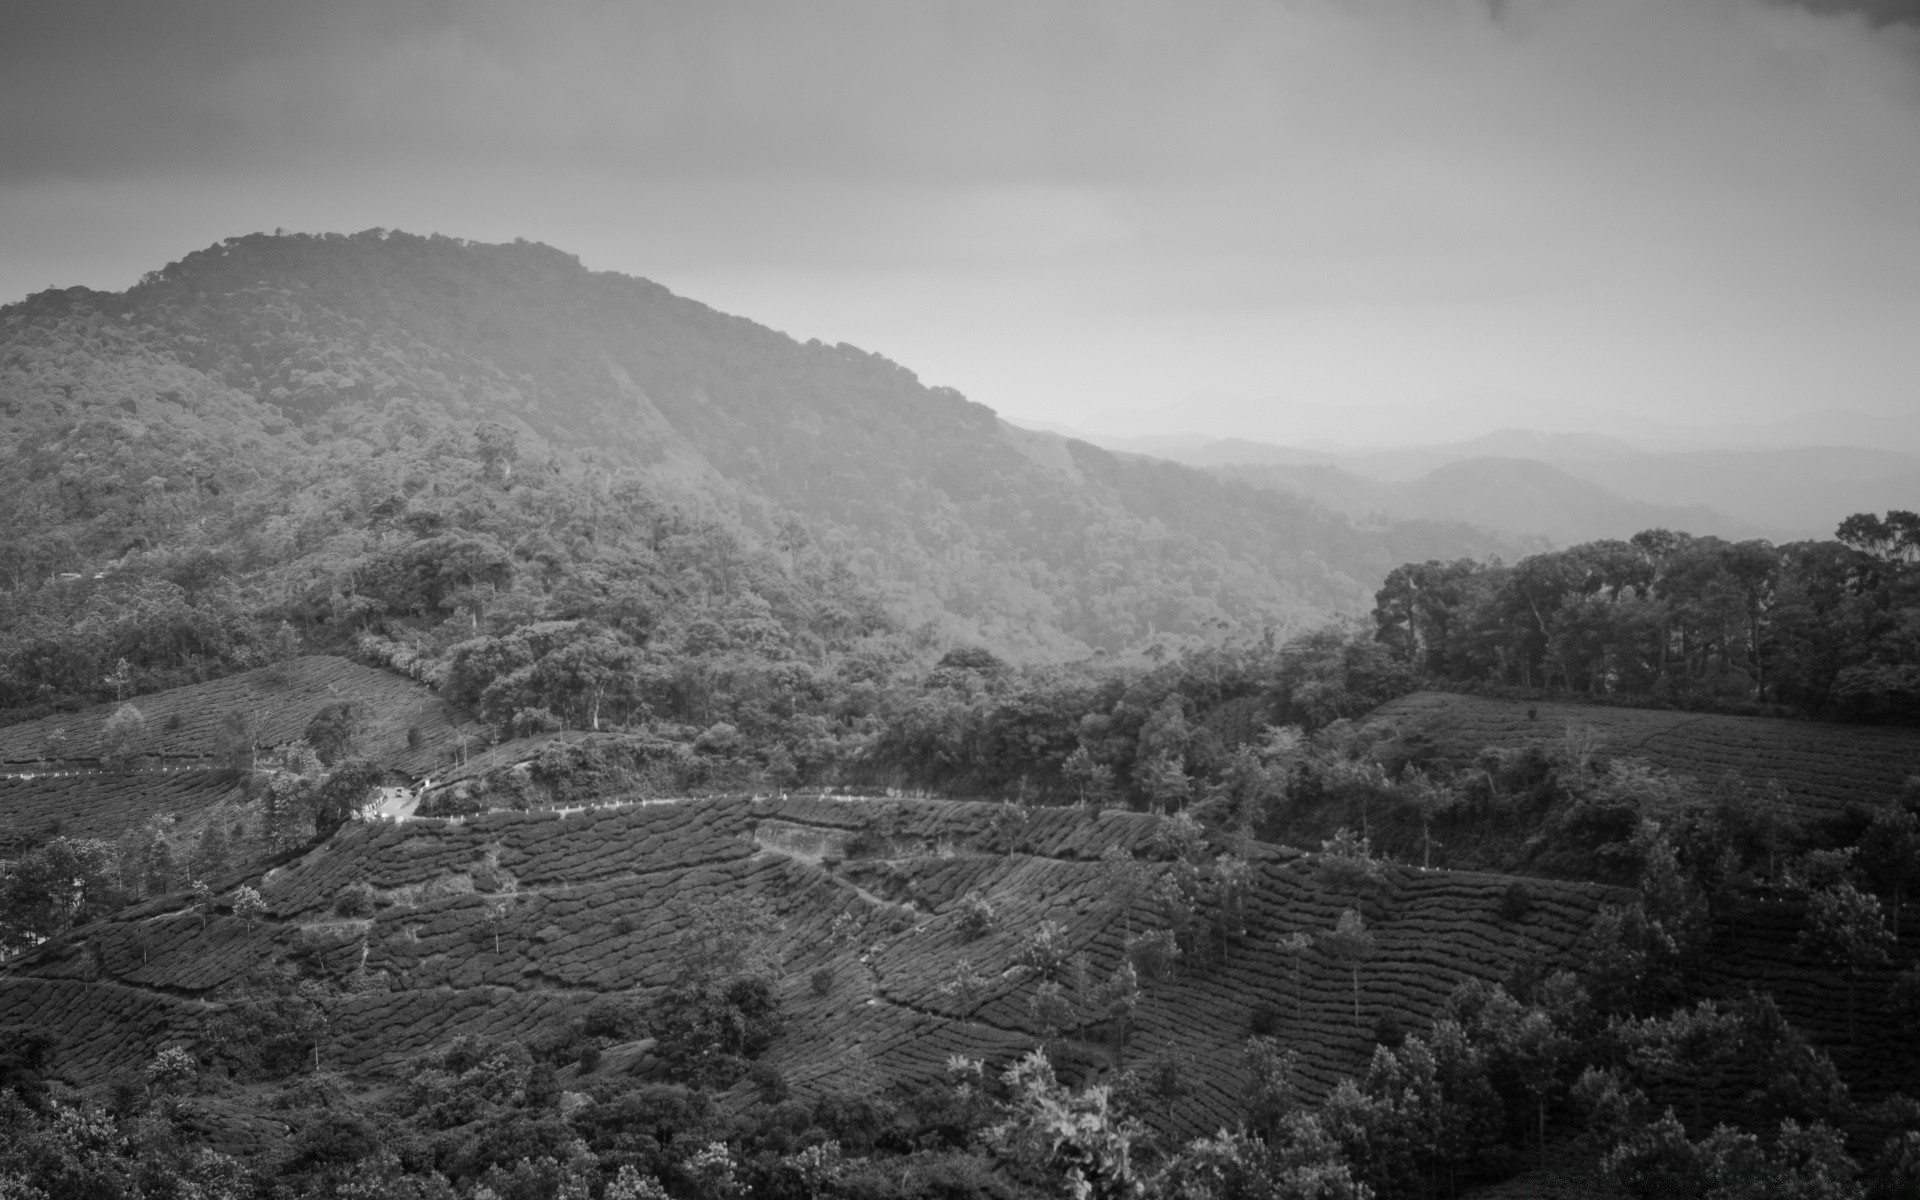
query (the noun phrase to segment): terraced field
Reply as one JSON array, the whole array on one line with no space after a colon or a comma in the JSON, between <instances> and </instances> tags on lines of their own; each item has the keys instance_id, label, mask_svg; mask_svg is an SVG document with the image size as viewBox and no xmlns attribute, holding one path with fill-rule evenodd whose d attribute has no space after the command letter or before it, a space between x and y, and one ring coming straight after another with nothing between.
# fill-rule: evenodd
<instances>
[{"instance_id":1,"label":"terraced field","mask_svg":"<svg viewBox=\"0 0 1920 1200\"><path fill-rule=\"evenodd\" d=\"M313 717L330 704L350 703L369 718L359 749L365 756L417 776L447 762L458 730L458 716L427 687L392 673L331 656L305 656L280 667L265 668L133 699L146 721L133 751L176 764L213 758L224 722L231 712L246 712L257 720L255 744L269 748L300 738ZM14 771L31 770L50 761L76 766L96 762L103 749L103 727L119 706L110 704L0 728L0 768Z\"/></svg>"},{"instance_id":2,"label":"terraced field","mask_svg":"<svg viewBox=\"0 0 1920 1200\"><path fill-rule=\"evenodd\" d=\"M208 995L269 957L309 956L339 976L363 967L388 987L335 1001L324 1056L340 1068L386 1068L464 1031L532 1038L559 1028L592 997L613 991L648 996L669 981L669 945L686 914L717 895L759 895L781 916L782 1000L793 1020L767 1056L802 1094L866 1089L937 1072L952 1052L1005 1061L1041 1036L1028 1005L1036 984L1016 966L1022 943L1043 919L1059 922L1099 979L1118 965L1124 928L1146 926L1148 911L1117 912L1097 856L1108 846L1143 846L1155 817L935 801L814 799L693 801L356 826L262 881L271 917L250 931L228 914L203 922L176 897L151 903L16 963L0 980L0 1024L30 1024L63 1041L55 1068L73 1084L93 1083L171 1039L190 1036ZM1281 1037L1301 1050L1303 1081L1316 1090L1365 1067L1376 1017L1388 1011L1417 1026L1463 977L1502 978L1525 958L1572 965L1608 890L1589 885L1536 883L1534 910L1516 922L1500 917L1505 878L1393 867L1364 897L1330 892L1300 853L1257 845L1248 936L1216 964L1199 964L1159 985L1142 1005L1126 1061L1172 1052L1191 1058L1206 1089L1186 1103L1179 1121L1195 1134L1235 1120L1238 1059L1254 1004L1276 1007ZM1361 970L1357 1021L1348 971L1317 948L1290 959L1277 940L1289 932L1327 930L1348 903L1363 907L1379 943ZM999 912L994 930L971 941L959 926L955 902L977 889ZM379 889L373 917L344 921L329 910L341 887L361 879ZM89 1042L107 1013L97 1005L142 1006L106 1049ZM986 982L969 1003L939 989L963 957ZM1088 1041L1070 1047L1069 1057L1097 1070L1110 1066L1113 1046ZM832 980L822 995L811 979L823 967ZM501 902L509 913L496 927L487 913Z\"/></svg>"},{"instance_id":3,"label":"terraced field","mask_svg":"<svg viewBox=\"0 0 1920 1200\"><path fill-rule=\"evenodd\" d=\"M163 813L188 818L221 802L239 800L241 790L233 773L225 770L181 769L128 772L75 771L29 776L0 776L0 856L20 852L55 836L111 838L124 829Z\"/></svg>"},{"instance_id":4,"label":"terraced field","mask_svg":"<svg viewBox=\"0 0 1920 1200\"><path fill-rule=\"evenodd\" d=\"M1920 773L1920 731L1782 720L1555 703L1498 700L1442 693L1418 693L1383 705L1368 719L1392 721L1404 731L1419 731L1434 739L1443 754L1457 762L1470 761L1483 747L1509 748L1563 737L1569 726L1589 728L1599 735L1603 754L1642 757L1659 766L1710 783L1734 769L1754 785L1775 778L1784 786L1795 816L1804 819L1835 815L1851 804L1881 805L1898 796L1906 778Z\"/></svg>"},{"instance_id":5,"label":"terraced field","mask_svg":"<svg viewBox=\"0 0 1920 1200\"><path fill-rule=\"evenodd\" d=\"M100 764L102 727L118 706L111 704L0 728L0 857L19 852L56 835L110 838L163 812L186 819L216 804L239 799L239 779L215 760L224 721L235 710L254 716L256 745L265 751L302 737L312 717L331 704L350 703L365 720L355 751L388 768L417 778L449 769L462 736L484 745L482 729L462 720L427 687L394 674L328 656L308 656L286 665L136 698L146 722L130 768L110 770Z\"/></svg>"}]
</instances>

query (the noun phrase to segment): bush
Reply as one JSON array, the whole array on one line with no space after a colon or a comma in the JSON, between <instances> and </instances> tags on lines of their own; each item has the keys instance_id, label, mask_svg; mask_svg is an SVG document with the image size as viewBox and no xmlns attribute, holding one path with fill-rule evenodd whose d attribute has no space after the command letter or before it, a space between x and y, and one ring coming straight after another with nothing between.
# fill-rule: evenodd
<instances>
[{"instance_id":1,"label":"bush","mask_svg":"<svg viewBox=\"0 0 1920 1200\"><path fill-rule=\"evenodd\" d=\"M1281 1011L1276 1005L1264 1001L1255 1004L1250 1011L1249 1026L1251 1034L1260 1037L1271 1036L1277 1031L1281 1017Z\"/></svg>"},{"instance_id":2,"label":"bush","mask_svg":"<svg viewBox=\"0 0 1920 1200\"><path fill-rule=\"evenodd\" d=\"M810 984L812 992L815 996L826 996L832 989L835 976L831 967L824 966L815 970L810 977Z\"/></svg>"},{"instance_id":3,"label":"bush","mask_svg":"<svg viewBox=\"0 0 1920 1200\"><path fill-rule=\"evenodd\" d=\"M977 890L971 890L961 899L957 907L959 927L964 936L970 940L983 936L992 930L996 921L996 912Z\"/></svg>"},{"instance_id":4,"label":"bush","mask_svg":"<svg viewBox=\"0 0 1920 1200\"><path fill-rule=\"evenodd\" d=\"M1373 1038L1376 1045L1384 1046L1390 1049L1397 1049L1405 1042L1408 1035L1405 1023L1396 1013L1384 1012L1374 1021Z\"/></svg>"},{"instance_id":5,"label":"bush","mask_svg":"<svg viewBox=\"0 0 1920 1200\"><path fill-rule=\"evenodd\" d=\"M790 1093L790 1088L784 1073L769 1063L761 1062L754 1064L747 1076L759 1092L762 1100L770 1104L777 1104L786 1099Z\"/></svg>"},{"instance_id":6,"label":"bush","mask_svg":"<svg viewBox=\"0 0 1920 1200\"><path fill-rule=\"evenodd\" d=\"M679 985L668 991L657 1020L660 1058L671 1078L700 1086L724 1088L746 1072L748 1061L759 1056L779 1033L784 1024L771 980L763 976L742 976L723 983L705 981Z\"/></svg>"},{"instance_id":7,"label":"bush","mask_svg":"<svg viewBox=\"0 0 1920 1200\"><path fill-rule=\"evenodd\" d=\"M616 1042L629 1040L638 1035L645 1029L644 1015L639 1002L630 996L618 995L607 995L596 998L589 1004L581 1019L579 1030L581 1036L589 1038L604 1038Z\"/></svg>"},{"instance_id":8,"label":"bush","mask_svg":"<svg viewBox=\"0 0 1920 1200\"><path fill-rule=\"evenodd\" d=\"M334 913L342 917L359 918L371 916L375 908L375 889L366 881L357 881L343 889L336 897L333 906Z\"/></svg>"},{"instance_id":9,"label":"bush","mask_svg":"<svg viewBox=\"0 0 1920 1200\"><path fill-rule=\"evenodd\" d=\"M1517 922L1526 918L1533 910L1535 902L1532 890L1524 881L1516 880L1509 884L1502 894L1499 911L1502 919L1508 922Z\"/></svg>"}]
</instances>

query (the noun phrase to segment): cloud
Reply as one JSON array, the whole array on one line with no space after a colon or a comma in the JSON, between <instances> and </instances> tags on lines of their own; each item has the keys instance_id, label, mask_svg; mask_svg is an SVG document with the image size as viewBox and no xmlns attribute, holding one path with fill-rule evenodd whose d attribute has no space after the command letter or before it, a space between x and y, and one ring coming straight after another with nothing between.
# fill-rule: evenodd
<instances>
[{"instance_id":1,"label":"cloud","mask_svg":"<svg viewBox=\"0 0 1920 1200\"><path fill-rule=\"evenodd\" d=\"M1193 389L1358 403L1488 389L1599 404L1781 407L1829 389L1865 405L1913 400L1887 331L1920 315L1920 33L1906 0L1504 0L1201 0L1178 6L1129 0L751 3L342 2L299 6L201 0L166 4L14 4L0 63L0 235L23 250L0 268L6 295L62 277L120 284L200 243L256 228L412 227L480 237L535 236L805 335L864 342L997 405L1044 414L1170 402Z\"/></svg>"}]
</instances>

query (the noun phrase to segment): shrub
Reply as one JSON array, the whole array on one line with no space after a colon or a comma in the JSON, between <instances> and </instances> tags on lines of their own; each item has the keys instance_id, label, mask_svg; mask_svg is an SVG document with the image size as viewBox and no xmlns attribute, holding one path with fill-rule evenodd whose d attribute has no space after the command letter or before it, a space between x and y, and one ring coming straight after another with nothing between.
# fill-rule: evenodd
<instances>
[{"instance_id":1,"label":"shrub","mask_svg":"<svg viewBox=\"0 0 1920 1200\"><path fill-rule=\"evenodd\" d=\"M645 1030L645 1017L639 1002L631 996L619 995L599 996L588 1005L581 1019L579 1030L581 1036L592 1038L605 1038L616 1042L629 1040Z\"/></svg>"},{"instance_id":2,"label":"shrub","mask_svg":"<svg viewBox=\"0 0 1920 1200\"><path fill-rule=\"evenodd\" d=\"M336 896L333 906L334 914L344 917L356 918L372 916L375 906L375 889L366 881L356 881L345 888Z\"/></svg>"},{"instance_id":3,"label":"shrub","mask_svg":"<svg viewBox=\"0 0 1920 1200\"><path fill-rule=\"evenodd\" d=\"M1502 894L1499 911L1501 918L1508 922L1517 922L1526 918L1533 910L1535 903L1532 890L1524 881L1516 880L1509 884Z\"/></svg>"},{"instance_id":4,"label":"shrub","mask_svg":"<svg viewBox=\"0 0 1920 1200\"><path fill-rule=\"evenodd\" d=\"M759 1062L754 1064L748 1073L749 1080L758 1090L763 1101L770 1104L777 1104L786 1099L791 1091L785 1074L769 1063Z\"/></svg>"},{"instance_id":5,"label":"shrub","mask_svg":"<svg viewBox=\"0 0 1920 1200\"><path fill-rule=\"evenodd\" d=\"M1129 962L1141 978L1150 981L1157 981L1169 978L1181 953L1172 930L1163 929L1140 933L1125 942L1125 951Z\"/></svg>"},{"instance_id":6,"label":"shrub","mask_svg":"<svg viewBox=\"0 0 1920 1200\"><path fill-rule=\"evenodd\" d=\"M1408 1035L1405 1023L1398 1015L1392 1012L1384 1012L1374 1021L1373 1038L1375 1044L1397 1050L1405 1041Z\"/></svg>"},{"instance_id":7,"label":"shrub","mask_svg":"<svg viewBox=\"0 0 1920 1200\"><path fill-rule=\"evenodd\" d=\"M835 978L832 968L827 966L823 966L813 971L810 977L811 992L816 996L825 996L831 992Z\"/></svg>"},{"instance_id":8,"label":"shrub","mask_svg":"<svg viewBox=\"0 0 1920 1200\"><path fill-rule=\"evenodd\" d=\"M660 1008L657 1022L660 1058L670 1077L700 1086L728 1086L746 1072L748 1061L759 1056L779 1033L784 1024L771 980L763 976L742 976L723 983L708 981L684 983L670 989Z\"/></svg>"},{"instance_id":9,"label":"shrub","mask_svg":"<svg viewBox=\"0 0 1920 1200\"><path fill-rule=\"evenodd\" d=\"M980 937L991 931L996 923L996 912L977 890L970 890L960 901L957 907L959 928L965 937L970 940Z\"/></svg>"},{"instance_id":10,"label":"shrub","mask_svg":"<svg viewBox=\"0 0 1920 1200\"><path fill-rule=\"evenodd\" d=\"M1271 1003L1263 1001L1253 1005L1249 1015L1249 1027L1252 1035L1258 1037L1269 1037L1277 1031L1281 1016L1279 1008Z\"/></svg>"}]
</instances>

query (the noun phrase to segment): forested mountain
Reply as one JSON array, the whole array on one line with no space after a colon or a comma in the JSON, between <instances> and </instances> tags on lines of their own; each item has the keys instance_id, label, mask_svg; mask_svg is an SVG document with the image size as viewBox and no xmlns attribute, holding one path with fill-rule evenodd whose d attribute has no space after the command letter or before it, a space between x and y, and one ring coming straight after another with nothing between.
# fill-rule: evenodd
<instances>
[{"instance_id":1,"label":"forested mountain","mask_svg":"<svg viewBox=\"0 0 1920 1200\"><path fill-rule=\"evenodd\" d=\"M928 645L964 638L1017 657L1059 658L1299 625L1362 606L1373 584L1400 560L1484 555L1502 546L1468 528L1421 522L1362 528L1312 503L1013 429L949 389L924 387L907 369L847 345L804 344L632 277L587 271L571 256L538 244L489 245L377 231L351 236L245 236L187 256L120 294L55 289L0 310L1 704L31 707L112 696L258 663L282 621L310 646L339 646L362 634L417 641L455 614L509 628L542 619L590 619L643 640L705 616L765 617L804 641L913 630Z\"/></svg>"}]
</instances>

